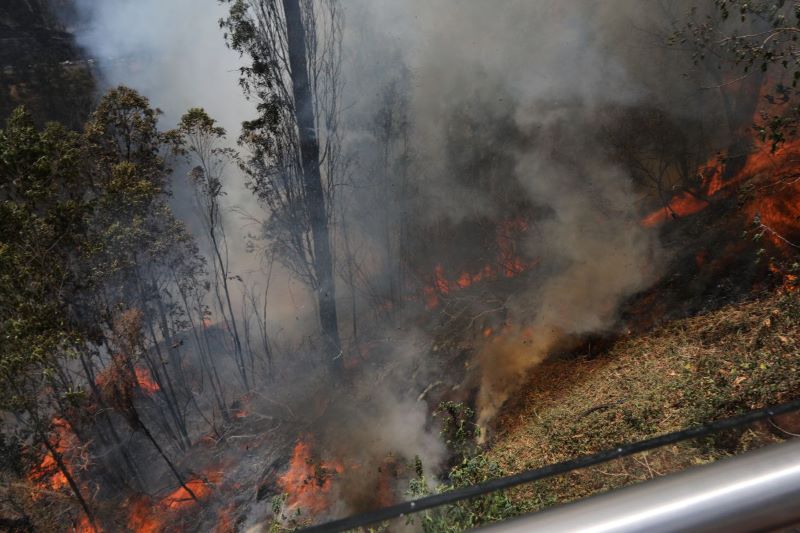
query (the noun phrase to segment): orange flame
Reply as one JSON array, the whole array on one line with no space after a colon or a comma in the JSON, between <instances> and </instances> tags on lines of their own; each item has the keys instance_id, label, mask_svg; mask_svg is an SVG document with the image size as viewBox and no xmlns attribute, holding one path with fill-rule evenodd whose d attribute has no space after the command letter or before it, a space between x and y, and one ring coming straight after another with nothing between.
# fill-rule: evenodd
<instances>
[{"instance_id":1,"label":"orange flame","mask_svg":"<svg viewBox=\"0 0 800 533\"><path fill-rule=\"evenodd\" d=\"M758 142L741 170L729 180L723 182L724 162L718 157L708 161L698 172L702 177L701 186L694 192L682 192L674 196L665 208L659 208L643 218L641 222L644 227L654 227L666 221L672 216L679 217L691 215L701 211L710 205L709 199L734 185L747 179L773 179L788 175L794 175L800 168L800 139L785 144L779 149L773 152L770 143ZM747 212L751 217L757 213L773 223L796 228L800 214L797 199L800 194L800 182L796 180L784 186L782 192L776 189L762 191L747 207Z\"/></svg>"},{"instance_id":2,"label":"orange flame","mask_svg":"<svg viewBox=\"0 0 800 533\"><path fill-rule=\"evenodd\" d=\"M713 169L710 161L702 173L704 177L699 197L686 192L676 195L670 202L668 208L655 211L642 220L642 226L651 227L660 224L673 215L684 216L698 212L711 204L700 197L711 198L715 195L728 190L736 183L746 183L746 187L733 191L739 195L743 223L755 223L754 231L760 234L778 250L787 255L800 247L800 176L800 139L784 143L778 150L773 151L769 143L759 142L748 156L742 169L727 182L722 181L724 166L720 160ZM797 289L797 275L770 264L770 270L783 278L781 291L791 292ZM705 250L696 254L695 260L698 268L703 268L709 260Z\"/></svg>"},{"instance_id":3,"label":"orange flame","mask_svg":"<svg viewBox=\"0 0 800 533\"><path fill-rule=\"evenodd\" d=\"M173 510L185 509L194 505L198 502L194 500L184 486L180 486L166 497L161 500L161 504L168 509ZM217 483L221 478L220 473L212 473L206 480L202 479L197 479L186 482L185 484L197 498L199 500L207 499L211 494L213 490L213 483Z\"/></svg>"},{"instance_id":4,"label":"orange flame","mask_svg":"<svg viewBox=\"0 0 800 533\"><path fill-rule=\"evenodd\" d=\"M498 251L496 265L487 264L475 273L463 272L451 281L446 276L444 267L440 264L435 265L432 285L423 287L423 297L427 309L434 309L439 306L441 296L446 296L455 291L465 289L479 282L500 277L512 278L535 266L539 261L526 262L517 254L516 234L527 231L529 225L524 220L519 218L502 221L498 225L496 231L496 240Z\"/></svg>"},{"instance_id":5,"label":"orange flame","mask_svg":"<svg viewBox=\"0 0 800 533\"><path fill-rule=\"evenodd\" d=\"M278 478L278 483L288 496L287 506L292 509L301 508L312 514L318 514L326 510L330 505L328 498L332 485L332 479L336 474L340 474L345 470L340 463L315 463L312 457L311 445L306 441L298 441L295 445L289 467L286 473Z\"/></svg>"},{"instance_id":6,"label":"orange flame","mask_svg":"<svg viewBox=\"0 0 800 533\"><path fill-rule=\"evenodd\" d=\"M708 201L701 199L688 192L684 192L672 198L667 208L660 209L645 217L642 221L643 227L653 227L665 221L671 216L681 217L690 215L701 211L709 205Z\"/></svg>"},{"instance_id":7,"label":"orange flame","mask_svg":"<svg viewBox=\"0 0 800 533\"><path fill-rule=\"evenodd\" d=\"M156 503L148 497L138 497L128 502L128 517L127 524L129 529L137 533L159 533L167 530L169 513L184 511L193 507L198 504L182 485ZM222 475L217 472L211 472L203 479L195 479L187 482L186 484L199 501L207 500L213 491L214 484L220 482Z\"/></svg>"},{"instance_id":8,"label":"orange flame","mask_svg":"<svg viewBox=\"0 0 800 533\"><path fill-rule=\"evenodd\" d=\"M113 363L107 366L96 374L95 379L95 383L101 387L115 380L123 379L127 381L127 364L121 355L115 355ZM151 395L159 391L160 387L147 368L137 365L134 369L134 376L140 389L147 394ZM119 375L120 369L124 369L124 376Z\"/></svg>"},{"instance_id":9,"label":"orange flame","mask_svg":"<svg viewBox=\"0 0 800 533\"><path fill-rule=\"evenodd\" d=\"M779 289L786 293L792 293L798 290L798 276L794 274L784 272L780 267L779 267L770 261L769 269L772 273L782 277L783 281L782 285Z\"/></svg>"},{"instance_id":10,"label":"orange flame","mask_svg":"<svg viewBox=\"0 0 800 533\"><path fill-rule=\"evenodd\" d=\"M149 371L145 368L136 366L134 370L139 387L148 394L153 394L159 391L160 387L153 379Z\"/></svg>"},{"instance_id":11,"label":"orange flame","mask_svg":"<svg viewBox=\"0 0 800 533\"><path fill-rule=\"evenodd\" d=\"M67 487L68 483L66 475L60 470L54 457L49 451L37 467L33 468L27 478L39 488L48 489L56 491ZM56 417L52 422L54 429L53 446L57 453L62 455L62 459L66 462L63 454L75 445L76 441L75 437L72 433L68 422L60 418ZM66 469L70 470L68 464Z\"/></svg>"},{"instance_id":12,"label":"orange flame","mask_svg":"<svg viewBox=\"0 0 800 533\"><path fill-rule=\"evenodd\" d=\"M85 514L80 517L76 526L76 533L103 533L103 529L99 526L93 525Z\"/></svg>"},{"instance_id":13,"label":"orange flame","mask_svg":"<svg viewBox=\"0 0 800 533\"><path fill-rule=\"evenodd\" d=\"M43 459L37 468L29 475L29 479L35 482L41 487L45 487L54 490L59 490L66 487L68 484L67 478L63 472L57 469L57 464L53 456L48 453Z\"/></svg>"},{"instance_id":14,"label":"orange flame","mask_svg":"<svg viewBox=\"0 0 800 533\"><path fill-rule=\"evenodd\" d=\"M127 524L129 529L137 533L159 533L164 527L163 521L154 508L152 501L148 497L143 497L137 499L130 504L128 520Z\"/></svg>"}]
</instances>

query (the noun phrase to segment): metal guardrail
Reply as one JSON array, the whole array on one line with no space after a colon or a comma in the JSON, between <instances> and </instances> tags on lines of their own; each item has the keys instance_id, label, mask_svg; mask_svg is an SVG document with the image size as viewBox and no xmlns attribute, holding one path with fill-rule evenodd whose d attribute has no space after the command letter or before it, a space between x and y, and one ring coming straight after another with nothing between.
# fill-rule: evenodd
<instances>
[{"instance_id":1,"label":"metal guardrail","mask_svg":"<svg viewBox=\"0 0 800 533\"><path fill-rule=\"evenodd\" d=\"M776 416L800 410L800 399L786 403L754 410L729 418L636 442L630 443L592 455L579 457L568 461L518 473L510 476L490 480L473 486L463 487L361 514L340 519L303 529L307 532L336 532L353 530L438 507L455 503L513 487L567 473L582 468L593 466L631 455L692 439L704 438L722 431L742 428L759 421L768 420ZM548 532L547 528L538 531Z\"/></svg>"},{"instance_id":2,"label":"metal guardrail","mask_svg":"<svg viewBox=\"0 0 800 533\"><path fill-rule=\"evenodd\" d=\"M534 531L551 533L708 532L721 533L771 531L800 523L800 439L771 446L717 462L582 500L485 528L486 532L511 533Z\"/></svg>"}]
</instances>

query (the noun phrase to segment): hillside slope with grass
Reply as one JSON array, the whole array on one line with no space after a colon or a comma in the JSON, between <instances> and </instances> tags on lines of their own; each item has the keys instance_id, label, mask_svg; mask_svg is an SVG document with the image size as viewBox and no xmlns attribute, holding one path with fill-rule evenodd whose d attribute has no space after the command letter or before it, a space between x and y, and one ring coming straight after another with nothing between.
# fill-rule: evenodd
<instances>
[{"instance_id":1,"label":"hillside slope with grass","mask_svg":"<svg viewBox=\"0 0 800 533\"><path fill-rule=\"evenodd\" d=\"M636 441L800 397L800 298L796 292L764 296L744 303L736 303L701 316L679 320L644 335L623 338L601 356L591 359L565 358L547 361L534 371L526 388L505 411L497 424L498 430L486 454L506 475L605 450L622 443ZM743 430L727 432L712 438L681 443L515 489L508 496L518 512L528 512L663 475L785 439L800 431L800 415L787 415Z\"/></svg>"}]
</instances>

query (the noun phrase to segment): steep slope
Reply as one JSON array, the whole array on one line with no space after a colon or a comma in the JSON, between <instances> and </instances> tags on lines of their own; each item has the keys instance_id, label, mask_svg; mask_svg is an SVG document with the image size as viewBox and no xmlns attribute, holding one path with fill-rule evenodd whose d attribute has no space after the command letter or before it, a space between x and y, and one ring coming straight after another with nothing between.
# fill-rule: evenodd
<instances>
[{"instance_id":1,"label":"steep slope","mask_svg":"<svg viewBox=\"0 0 800 533\"><path fill-rule=\"evenodd\" d=\"M800 397L800 298L796 292L773 295L725 307L701 316L676 321L642 336L622 338L605 354L596 358L548 360L534 371L524 392L507 408L497 424L498 432L488 453L508 474L604 450L625 442L636 441L766 405L784 402ZM700 441L690 441L517 489L511 495L523 511L530 511L655 477L782 439L800 431L800 415L788 415L743 431L730 432Z\"/></svg>"}]
</instances>

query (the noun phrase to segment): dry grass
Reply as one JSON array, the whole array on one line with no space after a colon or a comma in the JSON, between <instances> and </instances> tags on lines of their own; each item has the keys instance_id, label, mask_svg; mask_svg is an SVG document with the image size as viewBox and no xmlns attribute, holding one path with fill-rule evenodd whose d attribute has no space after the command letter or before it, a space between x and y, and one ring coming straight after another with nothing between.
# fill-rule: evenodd
<instances>
[{"instance_id":1,"label":"dry grass","mask_svg":"<svg viewBox=\"0 0 800 533\"><path fill-rule=\"evenodd\" d=\"M728 306L706 315L678 321L643 336L622 339L601 358L590 360L553 360L536 368L524 392L506 410L497 424L499 430L488 453L508 474L611 448L621 443L639 440L767 405L800 398L800 297L796 295L771 295L755 301ZM780 428L767 424L656 450L513 490L513 499L526 511L612 489L736 453L782 439L782 430L797 432L797 417L788 416L775 421Z\"/></svg>"}]
</instances>

